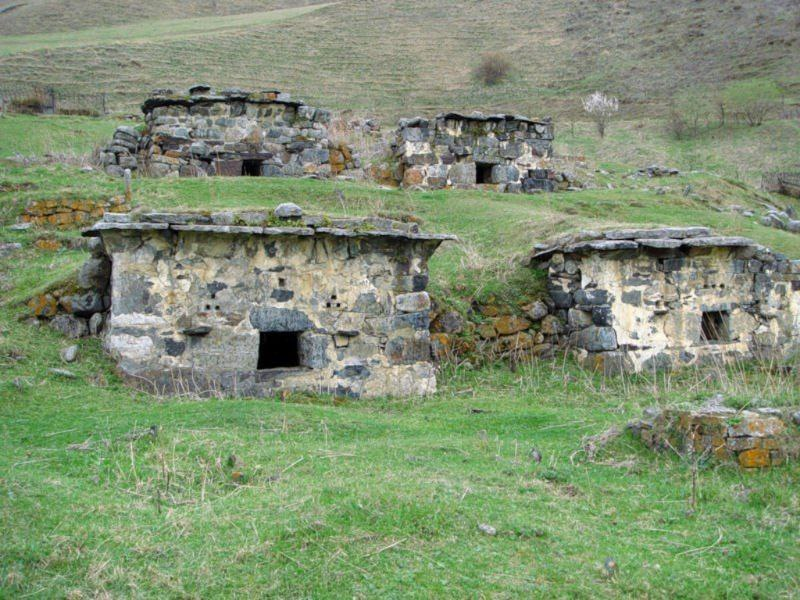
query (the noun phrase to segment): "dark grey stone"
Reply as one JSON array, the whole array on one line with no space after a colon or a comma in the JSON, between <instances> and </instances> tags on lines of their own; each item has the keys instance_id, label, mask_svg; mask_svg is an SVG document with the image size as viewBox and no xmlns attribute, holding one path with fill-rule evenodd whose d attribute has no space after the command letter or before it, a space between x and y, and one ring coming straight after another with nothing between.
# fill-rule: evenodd
<instances>
[{"instance_id":1,"label":"dark grey stone","mask_svg":"<svg viewBox=\"0 0 800 600\"><path fill-rule=\"evenodd\" d=\"M305 313L298 310L273 307L257 307L252 310L250 314L250 322L253 327L260 331L271 332L280 332L303 331L313 328L313 324Z\"/></svg>"},{"instance_id":2,"label":"dark grey stone","mask_svg":"<svg viewBox=\"0 0 800 600\"><path fill-rule=\"evenodd\" d=\"M82 317L90 317L96 313L102 312L108 309L104 295L94 291L90 291L83 294L70 296L66 299L70 305L72 314Z\"/></svg>"},{"instance_id":3,"label":"dark grey stone","mask_svg":"<svg viewBox=\"0 0 800 600\"><path fill-rule=\"evenodd\" d=\"M167 355L173 357L182 355L185 350L186 344L182 341L180 341L169 338L164 339L165 344L165 348Z\"/></svg>"},{"instance_id":4,"label":"dark grey stone","mask_svg":"<svg viewBox=\"0 0 800 600\"><path fill-rule=\"evenodd\" d=\"M621 301L624 303L635 306L640 306L642 302L642 292L638 290L631 290L627 291L623 291L621 297Z\"/></svg>"},{"instance_id":5,"label":"dark grey stone","mask_svg":"<svg viewBox=\"0 0 800 600\"><path fill-rule=\"evenodd\" d=\"M592 321L595 326L611 326L613 322L612 310L610 305L601 305L592 307Z\"/></svg>"},{"instance_id":6,"label":"dark grey stone","mask_svg":"<svg viewBox=\"0 0 800 600\"><path fill-rule=\"evenodd\" d=\"M351 379L365 379L369 377L370 373L369 369L363 365L348 365L340 369L333 372L335 376Z\"/></svg>"},{"instance_id":7,"label":"dark grey stone","mask_svg":"<svg viewBox=\"0 0 800 600\"><path fill-rule=\"evenodd\" d=\"M430 341L427 339L421 339L401 337L396 337L388 341L386 345L385 352L387 356L392 364L404 364L423 361L429 361L431 357L430 350Z\"/></svg>"},{"instance_id":8,"label":"dark grey stone","mask_svg":"<svg viewBox=\"0 0 800 600\"><path fill-rule=\"evenodd\" d=\"M575 338L575 345L588 351L593 352L616 350L618 345L615 330L610 327L602 327L592 326L572 334Z\"/></svg>"},{"instance_id":9,"label":"dark grey stone","mask_svg":"<svg viewBox=\"0 0 800 600\"><path fill-rule=\"evenodd\" d=\"M605 290L580 288L574 292L574 298L575 304L582 305L600 305L608 303L608 292Z\"/></svg>"},{"instance_id":10,"label":"dark grey stone","mask_svg":"<svg viewBox=\"0 0 800 600\"><path fill-rule=\"evenodd\" d=\"M54 317L50 322L50 326L57 331L69 338L79 338L88 335L89 330L88 325L86 320L72 315L61 314Z\"/></svg>"},{"instance_id":11,"label":"dark grey stone","mask_svg":"<svg viewBox=\"0 0 800 600\"><path fill-rule=\"evenodd\" d=\"M93 257L87 259L82 266L78 274L77 283L80 288L84 290L96 290L102 293L108 286L109 280L111 273L111 261L106 257Z\"/></svg>"},{"instance_id":12,"label":"dark grey stone","mask_svg":"<svg viewBox=\"0 0 800 600\"><path fill-rule=\"evenodd\" d=\"M558 289L550 289L549 294L553 301L556 307L562 309L566 309L571 307L573 303L573 296L571 293Z\"/></svg>"},{"instance_id":13,"label":"dark grey stone","mask_svg":"<svg viewBox=\"0 0 800 600\"><path fill-rule=\"evenodd\" d=\"M294 297L294 292L290 290L282 289L274 289L270 296L278 302L284 302L289 300Z\"/></svg>"}]
</instances>

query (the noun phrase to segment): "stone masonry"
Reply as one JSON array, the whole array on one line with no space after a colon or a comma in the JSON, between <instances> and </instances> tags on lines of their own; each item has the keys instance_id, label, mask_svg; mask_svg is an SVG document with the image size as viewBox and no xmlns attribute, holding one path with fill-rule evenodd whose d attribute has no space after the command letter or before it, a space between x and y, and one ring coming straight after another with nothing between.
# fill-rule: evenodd
<instances>
[{"instance_id":1,"label":"stone masonry","mask_svg":"<svg viewBox=\"0 0 800 600\"><path fill-rule=\"evenodd\" d=\"M747 238L716 236L705 227L628 229L602 233L589 232L537 246L531 260L532 266L546 269L551 311L565 323L569 342L585 365L610 373L649 370L750 357L783 360L797 352L800 341L800 262L769 250Z\"/></svg>"},{"instance_id":2,"label":"stone masonry","mask_svg":"<svg viewBox=\"0 0 800 600\"><path fill-rule=\"evenodd\" d=\"M233 87L217 93L208 86L193 86L185 95L168 90L156 90L143 104L144 124L138 127L122 126L117 129L111 143L101 151L100 159L107 173L121 176L126 167L154 177L219 175L226 176L304 176L327 177L361 165L350 147L331 140L327 128L332 115L329 111L312 107L279 91L248 92Z\"/></svg>"},{"instance_id":3,"label":"stone masonry","mask_svg":"<svg viewBox=\"0 0 800 600\"><path fill-rule=\"evenodd\" d=\"M430 189L453 188L473 188L480 184L502 191L555 190L559 177L545 168L548 158L552 153L553 127L550 119L533 120L520 116L501 114L496 115L443 113L431 120L424 118L402 119L398 124L393 150L398 166L396 175L403 187L419 186Z\"/></svg>"},{"instance_id":4,"label":"stone masonry","mask_svg":"<svg viewBox=\"0 0 800 600\"><path fill-rule=\"evenodd\" d=\"M435 370L431 360L427 261L438 246L453 236L420 233L417 225L378 218L345 219L305 216L296 205L281 205L273 212L246 213L109 215L84 234L100 237L111 259L111 306L105 329L104 345L129 380L151 391L266 395L278 390L308 390L352 396L419 395L436 391Z\"/></svg>"},{"instance_id":5,"label":"stone masonry","mask_svg":"<svg viewBox=\"0 0 800 600\"><path fill-rule=\"evenodd\" d=\"M647 409L643 419L630 423L628 427L640 436L644 443L650 448L661 451L673 451L683 455L691 455L699 459L735 460L742 468L761 468L781 465L789 458L797 458L800 447L800 412L791 410L767 409L749 409L741 411L725 407L708 407L695 410L679 409Z\"/></svg>"}]
</instances>

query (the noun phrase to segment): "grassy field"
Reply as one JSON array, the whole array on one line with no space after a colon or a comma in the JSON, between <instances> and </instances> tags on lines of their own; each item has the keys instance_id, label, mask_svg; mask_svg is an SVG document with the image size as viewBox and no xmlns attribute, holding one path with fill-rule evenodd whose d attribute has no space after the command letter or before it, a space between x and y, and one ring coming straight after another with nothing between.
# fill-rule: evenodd
<instances>
[{"instance_id":1,"label":"grassy field","mask_svg":"<svg viewBox=\"0 0 800 600\"><path fill-rule=\"evenodd\" d=\"M653 454L625 433L590 462L581 450L583 438L623 424L649 406L697 406L718 392L732 405L800 405L799 371L778 374L757 365L608 379L581 370L568 359L519 365L443 366L438 394L425 399L360 401L296 394L284 399L156 398L125 388L97 340L84 339L70 379L49 370L63 367L58 352L73 342L26 320L23 300L68 276L87 256L80 250L43 251L33 245L40 235L70 238L78 232L16 231L0 226L0 242L21 242L22 250L0 260L0 470L0 597L457 597L794 597L799 586L800 468L795 464L755 474L712 463L700 465L698 504L690 507L692 468L680 456ZM530 196L475 192L406 192L360 183L251 178L134 179L135 204L159 209L271 207L292 200L313 213L419 215L426 230L457 233L462 242L442 246L430 265L435 296L463 305L488 294L536 293L537 280L518 263L534 242L562 231L629 224L699 224L750 237L800 258L800 236L770 228L723 208L735 204L759 210L762 201L787 202L749 186L772 161L797 161L797 124L773 120L761 128L711 132L691 142L671 142L661 123L617 122L601 143L584 123L559 126L559 152L585 155L595 188L573 193ZM96 171L81 171L95 145L112 132L114 121L72 117L8 117L0 119L0 224L12 224L27 200L63 197L104 198L120 191L120 182ZM659 161L695 172L658 180L628 178L636 167ZM43 156L63 149L68 139L68 161ZM615 575L602 568L608 558L620 565ZM540 464L529 458L534 447L544 456ZM480 532L482 524L496 528L497 536ZM19 151L26 163L5 160Z\"/></svg>"},{"instance_id":2,"label":"grassy field","mask_svg":"<svg viewBox=\"0 0 800 600\"><path fill-rule=\"evenodd\" d=\"M112 104L131 110L154 87L182 87L201 81L221 86L278 87L322 106L372 113L387 119L454 109L506 110L535 116L575 114L580 111L579 97L599 87L619 96L628 115L663 113L672 94L703 86L713 89L733 80L763 77L780 80L796 97L800 83L798 53L800 38L794 1L720 3L715 0L684 0L655 4L641 0L613 3L569 0L510 3L506 0L425 2L421 0L373 1L345 0L298 17L273 23L234 15L285 7L285 3L267 3L261 9L251 0L232 0L218 5L232 17L217 16L210 3L193 0L185 13L172 1L162 10L161 3L121 1L61 2L40 0L0 15L0 46L13 53L0 57L0 88L39 84L74 93L109 93ZM503 51L514 65L507 81L489 88L475 81L471 74L484 52ZM97 28L125 24L136 34L136 43L100 36L87 47ZM198 16L210 27L183 40L172 19ZM241 24L233 30L218 29L228 19Z\"/></svg>"}]
</instances>

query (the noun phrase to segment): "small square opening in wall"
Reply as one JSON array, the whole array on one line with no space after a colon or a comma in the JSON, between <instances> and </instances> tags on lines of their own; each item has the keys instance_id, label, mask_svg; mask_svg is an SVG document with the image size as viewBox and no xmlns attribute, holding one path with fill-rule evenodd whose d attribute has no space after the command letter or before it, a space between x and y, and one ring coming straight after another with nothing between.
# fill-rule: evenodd
<instances>
[{"instance_id":1,"label":"small square opening in wall","mask_svg":"<svg viewBox=\"0 0 800 600\"><path fill-rule=\"evenodd\" d=\"M242 176L261 176L262 172L261 170L262 164L262 160L243 160L242 165Z\"/></svg>"},{"instance_id":2,"label":"small square opening in wall","mask_svg":"<svg viewBox=\"0 0 800 600\"><path fill-rule=\"evenodd\" d=\"M487 184L492 182L492 170L493 166L491 163L487 163L475 162L476 170L476 184Z\"/></svg>"},{"instance_id":3,"label":"small square opening in wall","mask_svg":"<svg viewBox=\"0 0 800 600\"><path fill-rule=\"evenodd\" d=\"M259 346L257 368L258 370L268 369L294 367L300 366L299 347L299 338L300 332L260 332L259 337Z\"/></svg>"},{"instance_id":4,"label":"small square opening in wall","mask_svg":"<svg viewBox=\"0 0 800 600\"><path fill-rule=\"evenodd\" d=\"M730 341L730 328L729 323L730 319L730 315L728 311L704 311L702 314L701 327L701 337L702 341L711 342L725 342Z\"/></svg>"}]
</instances>

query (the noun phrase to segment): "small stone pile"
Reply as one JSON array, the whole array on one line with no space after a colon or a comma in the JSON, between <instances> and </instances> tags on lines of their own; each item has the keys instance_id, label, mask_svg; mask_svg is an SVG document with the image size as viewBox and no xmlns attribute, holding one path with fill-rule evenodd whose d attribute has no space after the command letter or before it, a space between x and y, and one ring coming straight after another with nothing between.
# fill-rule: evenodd
<instances>
[{"instance_id":1,"label":"small stone pile","mask_svg":"<svg viewBox=\"0 0 800 600\"><path fill-rule=\"evenodd\" d=\"M794 233L800 233L800 220L796 219L797 215L793 207L790 206L783 210L772 207L768 208L768 212L759 220L760 224L765 226L788 231Z\"/></svg>"},{"instance_id":2,"label":"small stone pile","mask_svg":"<svg viewBox=\"0 0 800 600\"><path fill-rule=\"evenodd\" d=\"M735 460L742 468L761 468L781 465L789 458L796 458L800 447L800 411L769 409L751 409L740 411L724 407L708 407L695 410L673 409L647 409L643 419L629 423L628 427L650 448L660 451L675 451L684 456L690 454L701 459Z\"/></svg>"},{"instance_id":3,"label":"small stone pile","mask_svg":"<svg viewBox=\"0 0 800 600\"><path fill-rule=\"evenodd\" d=\"M80 269L74 286L64 290L56 290L33 297L27 304L34 317L41 319L49 319L50 326L69 338L78 338L90 335L97 335L102 331L106 313L110 306L110 292L109 285L111 273L111 262L100 239L94 238L89 240L88 245L90 256Z\"/></svg>"},{"instance_id":4,"label":"small stone pile","mask_svg":"<svg viewBox=\"0 0 800 600\"><path fill-rule=\"evenodd\" d=\"M102 150L100 159L107 173L121 176L126 167L154 177L176 176L301 176L327 177L360 168L360 160L349 145L332 140L328 130L331 117L330 111L312 107L281 92L274 90L251 92L230 88L217 93L208 86L196 85L183 94L167 90L157 90L143 103L144 124L138 127L122 126L117 129L111 143Z\"/></svg>"},{"instance_id":5,"label":"small stone pile","mask_svg":"<svg viewBox=\"0 0 800 600\"><path fill-rule=\"evenodd\" d=\"M26 206L21 217L22 222L43 226L52 226L60 228L70 228L93 222L100 218L107 212L127 212L129 207L124 196L118 196L104 200L72 199L66 198L30 201Z\"/></svg>"}]
</instances>

